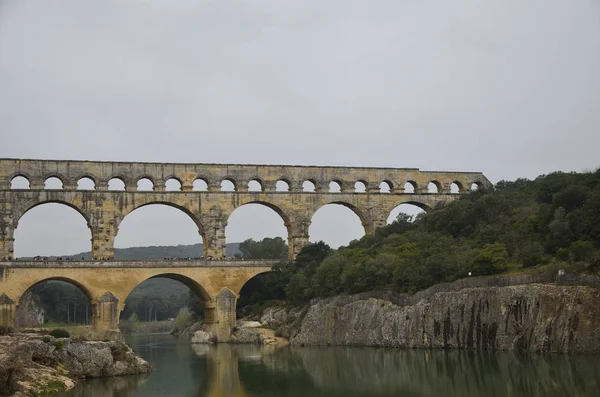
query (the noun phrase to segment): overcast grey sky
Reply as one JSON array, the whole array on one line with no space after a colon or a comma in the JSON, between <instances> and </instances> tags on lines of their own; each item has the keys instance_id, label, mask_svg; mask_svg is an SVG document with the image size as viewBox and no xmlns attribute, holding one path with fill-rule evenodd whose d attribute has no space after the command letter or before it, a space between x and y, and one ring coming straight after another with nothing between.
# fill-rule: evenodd
<instances>
[{"instance_id":1,"label":"overcast grey sky","mask_svg":"<svg viewBox=\"0 0 600 397\"><path fill-rule=\"evenodd\" d=\"M600 165L600 0L324 0L219 1L185 0L0 0L0 157L181 162L267 163L413 167L437 170L483 171L493 182L555 171L595 169ZM64 253L90 249L82 220L67 210L43 206L25 215L17 230L16 255ZM191 223L166 209L149 208L146 214L137 211L122 223L118 246L188 243L200 240ZM336 207L324 210L314 219L311 234L339 246L362 233L356 219ZM268 219L249 208L231 218L228 241L286 233L274 212Z\"/></svg>"}]
</instances>

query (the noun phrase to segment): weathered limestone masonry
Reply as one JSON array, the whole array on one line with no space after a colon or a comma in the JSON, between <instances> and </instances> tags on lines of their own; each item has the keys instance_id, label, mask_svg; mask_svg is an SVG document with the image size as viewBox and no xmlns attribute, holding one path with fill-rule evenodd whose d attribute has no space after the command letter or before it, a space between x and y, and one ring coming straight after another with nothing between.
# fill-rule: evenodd
<instances>
[{"instance_id":1,"label":"weathered limestone masonry","mask_svg":"<svg viewBox=\"0 0 600 397\"><path fill-rule=\"evenodd\" d=\"M270 207L281 216L288 231L288 239L291 259L308 243L308 229L313 215L323 205L334 203L348 207L359 216L367 234L373 233L377 227L383 226L393 208L403 203L411 203L428 210L438 203L452 201L459 195L450 193L450 185L455 183L463 194L474 184L481 187L492 186L487 178L479 172L431 172L414 169L264 165L186 164L37 160L0 159L0 255L6 257L13 256L14 232L22 215L35 206L49 202L63 203L79 211L87 221L92 233L92 253L94 258L112 258L114 254L114 241L120 223L127 214L142 206L155 203L170 205L183 211L193 219L204 242L204 254L213 258L223 258L225 247L225 229L228 218L235 209L245 204L256 203ZM29 181L30 190L11 190L11 181L20 175ZM50 177L58 178L63 183L63 190L44 190L45 182ZM95 190L77 190L78 181L87 177L95 183ZM147 178L153 183L154 191L137 191L137 181ZM125 184L125 191L108 191L109 180L117 178ZM181 185L181 191L164 191L167 180L175 180ZM221 182L228 180L236 187L234 192L221 192ZM193 191L194 182L200 180L206 183L208 191ZM252 181L258 182L262 189L258 192L248 192L248 184ZM341 193L329 193L329 182L338 182ZM303 192L303 184L307 180L315 186L315 192ZM275 191L278 180L288 184L288 191ZM362 182L367 190L363 193L355 193L355 182ZM390 193L380 193L380 186L383 182L388 185ZM437 186L438 193L428 193L429 182ZM413 186L414 193L405 193L406 182Z\"/></svg>"},{"instance_id":2,"label":"weathered limestone masonry","mask_svg":"<svg viewBox=\"0 0 600 397\"><path fill-rule=\"evenodd\" d=\"M411 203L427 210L439 203L452 201L473 186L487 187L492 185L482 173L462 172L431 172L414 169L264 165L184 164L0 159L0 256L7 259L0 268L0 324L13 324L16 308L22 295L35 284L48 279L65 280L79 286L87 293L94 308L94 327L98 330L117 330L119 314L129 293L140 283L151 277L170 277L184 282L204 299L207 322L221 340L226 340L235 322L236 299L243 284L257 274L269 270L272 264L262 261L255 264L223 261L167 262L114 262L114 242L121 221L132 211L149 204L162 204L174 207L184 212L194 221L203 240L205 258L222 259L226 252L225 228L229 217L237 207L251 203L265 205L280 215L288 231L289 257L293 258L309 241L308 229L314 213L325 204L339 204L350 208L360 219L367 235L384 225L391 211L401 203ZM31 209L45 203L60 203L77 210L86 220L91 232L92 262L47 263L14 261L14 233L22 216ZM15 189L12 185L16 177L25 178L29 183L29 189ZM153 191L137 191L138 181L149 179L153 186ZM57 177L63 185L61 189L46 189L46 180ZM78 190L79 182L88 177L94 184L94 190ZM124 191L109 190L109 181L119 179L124 185ZM166 183L175 180L180 187L180 191L165 191ZM234 191L221 191L222 181L230 181L235 187ZM340 187L340 193L329 192L330 182L336 182ZM206 191L195 191L194 186L200 180L206 184ZM260 185L260 191L249 191L249 185L253 180ZM287 185L287 191L275 191L279 181ZM361 193L355 191L355 183L363 183L365 191ZM304 192L305 182L313 183L314 191ZM451 194L451 184L458 186L459 194ZM389 193L379 191L382 184L388 185ZM428 192L430 182L436 186L437 192ZM414 193L405 192L406 183L411 185Z\"/></svg>"},{"instance_id":3,"label":"weathered limestone masonry","mask_svg":"<svg viewBox=\"0 0 600 397\"><path fill-rule=\"evenodd\" d=\"M124 308L126 298L136 286L148 279L155 277L169 278L182 282L198 295L203 301L205 320L209 331L213 332L219 341L227 341L236 322L235 313L237 298L242 287L250 279L256 275L270 270L275 261L196 261L150 261L146 262L126 261L114 261L106 262L94 261L42 262L36 261L28 262L24 261L6 262L0 268L0 325L13 325L15 312L21 298L28 289L40 282L51 279L67 281L79 287L88 297L92 306L93 327L96 334L108 336L114 332L118 333L119 314Z\"/></svg>"}]
</instances>

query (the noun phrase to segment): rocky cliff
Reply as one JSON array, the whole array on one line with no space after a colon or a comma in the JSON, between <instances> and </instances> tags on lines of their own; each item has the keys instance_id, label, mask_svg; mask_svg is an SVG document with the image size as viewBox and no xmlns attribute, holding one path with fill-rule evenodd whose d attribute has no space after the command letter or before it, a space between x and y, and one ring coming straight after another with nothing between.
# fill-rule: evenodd
<instances>
[{"instance_id":1,"label":"rocky cliff","mask_svg":"<svg viewBox=\"0 0 600 397\"><path fill-rule=\"evenodd\" d=\"M292 345L344 345L390 347L499 350L520 350L569 353L600 353L600 291L590 287L541 284L498 287L466 288L458 291L438 292L413 304L405 305L382 299L358 297L340 297L313 301L291 341Z\"/></svg>"}]
</instances>

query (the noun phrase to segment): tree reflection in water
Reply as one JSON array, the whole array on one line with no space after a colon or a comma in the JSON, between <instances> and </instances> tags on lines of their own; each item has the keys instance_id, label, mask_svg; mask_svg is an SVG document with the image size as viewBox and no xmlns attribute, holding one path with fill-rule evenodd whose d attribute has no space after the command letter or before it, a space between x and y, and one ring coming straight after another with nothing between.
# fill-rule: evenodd
<instances>
[{"instance_id":1,"label":"tree reflection in water","mask_svg":"<svg viewBox=\"0 0 600 397\"><path fill-rule=\"evenodd\" d=\"M445 397L494 396L596 396L600 381L600 357L540 354L355 348L334 347L310 348L272 348L249 345L189 345L167 335L140 336L128 341L140 355L153 363L155 370L150 376L132 376L83 382L73 390L60 395L74 397L147 397L172 396L195 397L294 397L317 396L338 397L357 396L441 396Z\"/></svg>"}]
</instances>

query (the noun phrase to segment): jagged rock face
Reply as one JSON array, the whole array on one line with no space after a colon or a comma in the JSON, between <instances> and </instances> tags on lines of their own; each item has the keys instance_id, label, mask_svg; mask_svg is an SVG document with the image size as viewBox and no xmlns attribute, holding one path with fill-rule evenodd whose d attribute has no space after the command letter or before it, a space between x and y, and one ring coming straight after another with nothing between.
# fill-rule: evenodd
<instances>
[{"instance_id":1,"label":"jagged rock face","mask_svg":"<svg viewBox=\"0 0 600 397\"><path fill-rule=\"evenodd\" d=\"M54 368L58 364L64 366L70 376L76 378L88 378L148 373L151 369L151 365L139 357L125 344L121 342L81 342L68 339L57 339L51 338L48 343L41 340L31 340L20 353L20 357L30 357L31 361Z\"/></svg>"},{"instance_id":2,"label":"jagged rock face","mask_svg":"<svg viewBox=\"0 0 600 397\"><path fill-rule=\"evenodd\" d=\"M299 331L291 340L292 345L345 345L420 348L441 348L544 351L572 353L587 352L600 353L600 291L587 287L572 287L534 284L530 285L465 289L454 292L441 292L410 306L398 306L388 301L373 299L354 300L341 297L313 302L303 320Z\"/></svg>"}]
</instances>

